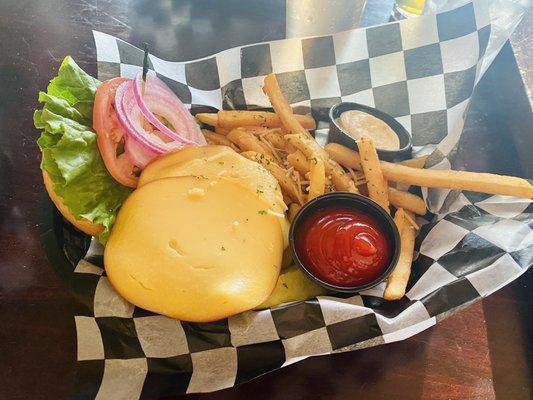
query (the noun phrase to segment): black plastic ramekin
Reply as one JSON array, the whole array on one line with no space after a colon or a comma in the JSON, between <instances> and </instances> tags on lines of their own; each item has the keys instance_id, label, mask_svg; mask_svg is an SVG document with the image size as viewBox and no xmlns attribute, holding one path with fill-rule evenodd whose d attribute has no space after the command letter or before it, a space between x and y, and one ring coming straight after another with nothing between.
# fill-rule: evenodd
<instances>
[{"instance_id":1,"label":"black plastic ramekin","mask_svg":"<svg viewBox=\"0 0 533 400\"><path fill-rule=\"evenodd\" d=\"M387 150L376 148L377 152L380 159L385 161L396 162L411 158L412 146L412 141L409 133L398 121L388 114L375 108L369 107L361 104L350 102L344 102L334 105L329 112L330 126L329 131L328 142L332 142L341 144L354 150L357 150L357 141L344 131L337 121L341 114L346 111L353 110L358 110L370 114L386 123L395 133L399 137L400 149L396 150Z\"/></svg>"},{"instance_id":2,"label":"black plastic ramekin","mask_svg":"<svg viewBox=\"0 0 533 400\"><path fill-rule=\"evenodd\" d=\"M306 203L296 215L289 232L289 243L294 262L316 283L331 291L347 293L356 293L373 287L384 281L390 274L397 263L400 251L400 237L396 226L393 220L387 212L380 206L370 199L362 195L344 192L333 192L318 197ZM325 281L317 277L313 273L302 260L297 248L297 242L303 222L314 213L325 208L336 208L338 207L344 207L359 211L373 218L383 230L386 236L386 240L390 243L392 256L389 263L375 279L363 285L355 286L339 286Z\"/></svg>"}]
</instances>

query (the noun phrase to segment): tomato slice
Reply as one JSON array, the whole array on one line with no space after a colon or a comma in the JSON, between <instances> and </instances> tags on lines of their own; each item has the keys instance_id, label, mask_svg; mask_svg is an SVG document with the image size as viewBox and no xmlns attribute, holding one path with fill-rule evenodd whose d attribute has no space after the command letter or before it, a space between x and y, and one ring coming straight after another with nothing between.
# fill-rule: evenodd
<instances>
[{"instance_id":1,"label":"tomato slice","mask_svg":"<svg viewBox=\"0 0 533 400\"><path fill-rule=\"evenodd\" d=\"M95 97L93 112L93 127L97 135L97 143L105 165L109 172L115 180L124 185L133 188L137 187L138 179L135 166L128 158L125 153L117 154L120 145L123 149L125 132L117 119L114 106L116 89L128 79L119 77L111 79L102 83L98 88Z\"/></svg>"}]
</instances>

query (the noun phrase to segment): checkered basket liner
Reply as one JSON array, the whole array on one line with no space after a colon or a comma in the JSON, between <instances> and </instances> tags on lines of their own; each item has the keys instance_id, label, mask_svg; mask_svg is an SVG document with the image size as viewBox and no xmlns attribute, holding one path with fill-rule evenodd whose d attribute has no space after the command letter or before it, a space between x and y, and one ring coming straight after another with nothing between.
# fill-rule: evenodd
<instances>
[{"instance_id":1,"label":"checkered basket liner","mask_svg":"<svg viewBox=\"0 0 533 400\"><path fill-rule=\"evenodd\" d=\"M190 323L178 321L137 308L120 297L111 286L103 268L102 249L94 239L86 256L75 268L72 286L79 302L75 318L78 342L78 372L77 397L107 399L155 398L185 393L208 392L237 385L310 356L347 351L403 340L433 325L450 314L495 291L520 276L533 264L533 207L530 200L445 190L422 190L424 197L434 217L422 227L416 243L416 257L405 297L395 303L382 300L383 284L354 296L325 296L261 311L250 311L212 323ZM193 111L221 109L253 109L269 107L268 98L260 91L265 74L276 73L282 89L292 106L303 111L311 111L319 123L317 138L327 141L327 108L341 101L353 101L376 107L392 115L411 132L417 153L432 153L427 164L434 169L453 166L453 151L460 137L469 100L481 74L481 63L491 35L491 26L487 9L475 2L444 13L319 37L288 39L233 48L205 58L188 62L167 62L150 54L150 66ZM138 48L107 34L95 31L99 77L133 76L141 69L143 53Z\"/></svg>"}]
</instances>

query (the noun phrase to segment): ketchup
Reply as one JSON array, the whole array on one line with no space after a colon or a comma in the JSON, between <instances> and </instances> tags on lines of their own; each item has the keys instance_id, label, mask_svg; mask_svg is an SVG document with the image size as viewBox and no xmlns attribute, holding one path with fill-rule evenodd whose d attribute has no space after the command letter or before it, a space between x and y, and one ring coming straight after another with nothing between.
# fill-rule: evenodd
<instances>
[{"instance_id":1,"label":"ketchup","mask_svg":"<svg viewBox=\"0 0 533 400\"><path fill-rule=\"evenodd\" d=\"M371 282L378 277L391 261L391 247L383 230L378 224L374 218L362 212L348 208L338 208L331 207L318 210L303 220L296 241L296 250L302 262L311 273L324 282L341 287L352 287L366 284Z\"/></svg>"}]
</instances>

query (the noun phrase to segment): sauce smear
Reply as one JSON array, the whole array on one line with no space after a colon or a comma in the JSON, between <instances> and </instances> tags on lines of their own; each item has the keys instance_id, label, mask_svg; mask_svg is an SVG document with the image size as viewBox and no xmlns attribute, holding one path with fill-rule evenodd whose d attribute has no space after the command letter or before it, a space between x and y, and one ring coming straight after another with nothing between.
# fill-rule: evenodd
<instances>
[{"instance_id":1,"label":"sauce smear","mask_svg":"<svg viewBox=\"0 0 533 400\"><path fill-rule=\"evenodd\" d=\"M303 221L296 242L296 248L301 260L308 270L318 278L327 283L342 287L350 287L362 285L369 283L376 279L388 265L391 259L391 247L383 230L373 218L359 211L348 208L334 208L330 207L316 211Z\"/></svg>"}]
</instances>

